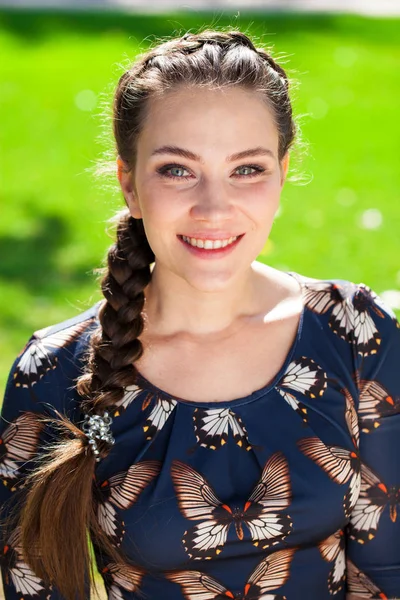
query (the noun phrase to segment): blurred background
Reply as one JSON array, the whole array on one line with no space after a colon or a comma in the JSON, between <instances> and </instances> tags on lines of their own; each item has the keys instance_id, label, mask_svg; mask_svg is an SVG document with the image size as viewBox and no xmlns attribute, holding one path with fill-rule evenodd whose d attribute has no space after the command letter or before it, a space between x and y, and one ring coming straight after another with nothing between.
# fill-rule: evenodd
<instances>
[{"instance_id":1,"label":"blurred background","mask_svg":"<svg viewBox=\"0 0 400 600\"><path fill-rule=\"evenodd\" d=\"M291 161L291 179L284 188L281 209L260 259L277 268L296 271L309 277L347 279L368 284L400 314L400 193L398 96L400 89L400 8L397 0L365 1L284 0L279 2L179 2L122 0L62 1L0 0L0 204L0 386L3 390L12 362L34 330L74 316L102 298L93 270L101 265L112 238L106 233L107 221L123 204L114 173L107 177L95 174L96 166L113 154L110 117L111 95L120 75L134 57L160 38L175 36L200 27L237 27L254 37L258 45L266 45L287 70L293 82L293 104L302 136Z\"/></svg>"}]
</instances>

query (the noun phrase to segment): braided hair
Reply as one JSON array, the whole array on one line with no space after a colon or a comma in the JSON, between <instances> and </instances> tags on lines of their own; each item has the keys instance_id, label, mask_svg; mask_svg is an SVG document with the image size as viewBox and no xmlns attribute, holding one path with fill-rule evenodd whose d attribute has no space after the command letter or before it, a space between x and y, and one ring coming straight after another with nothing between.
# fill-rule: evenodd
<instances>
[{"instance_id":1,"label":"braided hair","mask_svg":"<svg viewBox=\"0 0 400 600\"><path fill-rule=\"evenodd\" d=\"M118 156L133 171L136 160L137 140L148 113L148 100L180 85L213 88L241 86L261 94L272 112L279 136L278 157L282 160L294 141L295 130L289 93L289 82L284 70L265 49L256 47L248 36L236 30L224 31L204 30L160 43L138 58L119 80L113 103L113 130ZM97 522L93 498L95 458L89 450L87 436L63 414L59 421L67 434L33 473L20 519L21 540L25 561L46 584L56 586L67 600L83 599L86 573L90 573L90 581L94 586L94 576L88 543L88 533L93 543L113 561L129 570L129 561L118 548L114 547ZM150 265L155 261L155 256L147 240L142 220L133 218L125 208L119 218L115 242L109 250L105 272L101 285L104 298L99 310L99 325L91 334L87 358L82 375L77 379L77 390L82 399L82 412L96 414L111 408L123 397L126 386L133 384L137 374L135 363L145 351L139 338L143 330L144 291L151 279ZM100 456L105 459L111 447L104 441L99 444Z\"/></svg>"}]
</instances>

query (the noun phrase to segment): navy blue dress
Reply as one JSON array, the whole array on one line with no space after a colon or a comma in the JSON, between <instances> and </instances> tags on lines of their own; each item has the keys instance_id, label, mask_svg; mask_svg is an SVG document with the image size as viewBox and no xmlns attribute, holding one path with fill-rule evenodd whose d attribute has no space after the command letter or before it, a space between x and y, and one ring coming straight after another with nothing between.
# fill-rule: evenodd
<instances>
[{"instance_id":1,"label":"navy blue dress","mask_svg":"<svg viewBox=\"0 0 400 600\"><path fill-rule=\"evenodd\" d=\"M126 387L124 398L112 409L114 445L107 457L96 465L94 499L100 525L129 558L131 566L119 567L96 551L96 560L110 599L191 600L239 599L344 600L349 592L370 599L400 597L400 327L394 315L368 287L341 280L313 280L291 272L302 284L304 304L296 338L281 369L271 382L247 396L224 402L195 402L172 396L139 375L135 385ZM39 426L34 415L48 413L53 406L82 426L83 417L74 384L81 371L91 331L97 326L98 305L67 321L36 332L16 360L11 370L2 411L0 454L2 518L6 515L31 461L49 439L47 431ZM43 583L22 560L17 529L5 543L2 555L2 572L6 599L61 598L55 589L44 589Z\"/></svg>"}]
</instances>

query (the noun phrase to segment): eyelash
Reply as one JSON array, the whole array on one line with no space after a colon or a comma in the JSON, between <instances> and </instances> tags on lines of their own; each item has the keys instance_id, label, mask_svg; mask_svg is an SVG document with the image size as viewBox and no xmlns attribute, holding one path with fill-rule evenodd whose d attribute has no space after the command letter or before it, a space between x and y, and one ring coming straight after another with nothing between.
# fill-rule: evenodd
<instances>
[{"instance_id":1,"label":"eyelash","mask_svg":"<svg viewBox=\"0 0 400 600\"><path fill-rule=\"evenodd\" d=\"M177 164L169 164L161 167L157 169L157 173L162 176L172 179L176 179L183 180L190 178L187 176L181 176L181 177L169 174L167 174L167 171L173 168L177 168L187 170L186 168L181 165ZM266 169L258 165L248 164L244 164L236 168L238 169L246 167L246 168L250 168L255 170L255 172L245 175L239 175L239 177L250 178L256 176L261 173L265 173Z\"/></svg>"}]
</instances>

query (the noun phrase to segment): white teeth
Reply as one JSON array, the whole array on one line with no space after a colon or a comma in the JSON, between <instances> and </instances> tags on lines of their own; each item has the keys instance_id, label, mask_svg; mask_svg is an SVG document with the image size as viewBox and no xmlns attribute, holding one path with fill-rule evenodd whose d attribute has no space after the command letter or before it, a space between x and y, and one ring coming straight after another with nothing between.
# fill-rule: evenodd
<instances>
[{"instance_id":1,"label":"white teeth","mask_svg":"<svg viewBox=\"0 0 400 600\"><path fill-rule=\"evenodd\" d=\"M225 247L230 244L236 240L238 236L223 240L198 240L194 238L190 238L186 236L182 236L183 240L188 243L195 247L207 249L219 249L217 248Z\"/></svg>"}]
</instances>

